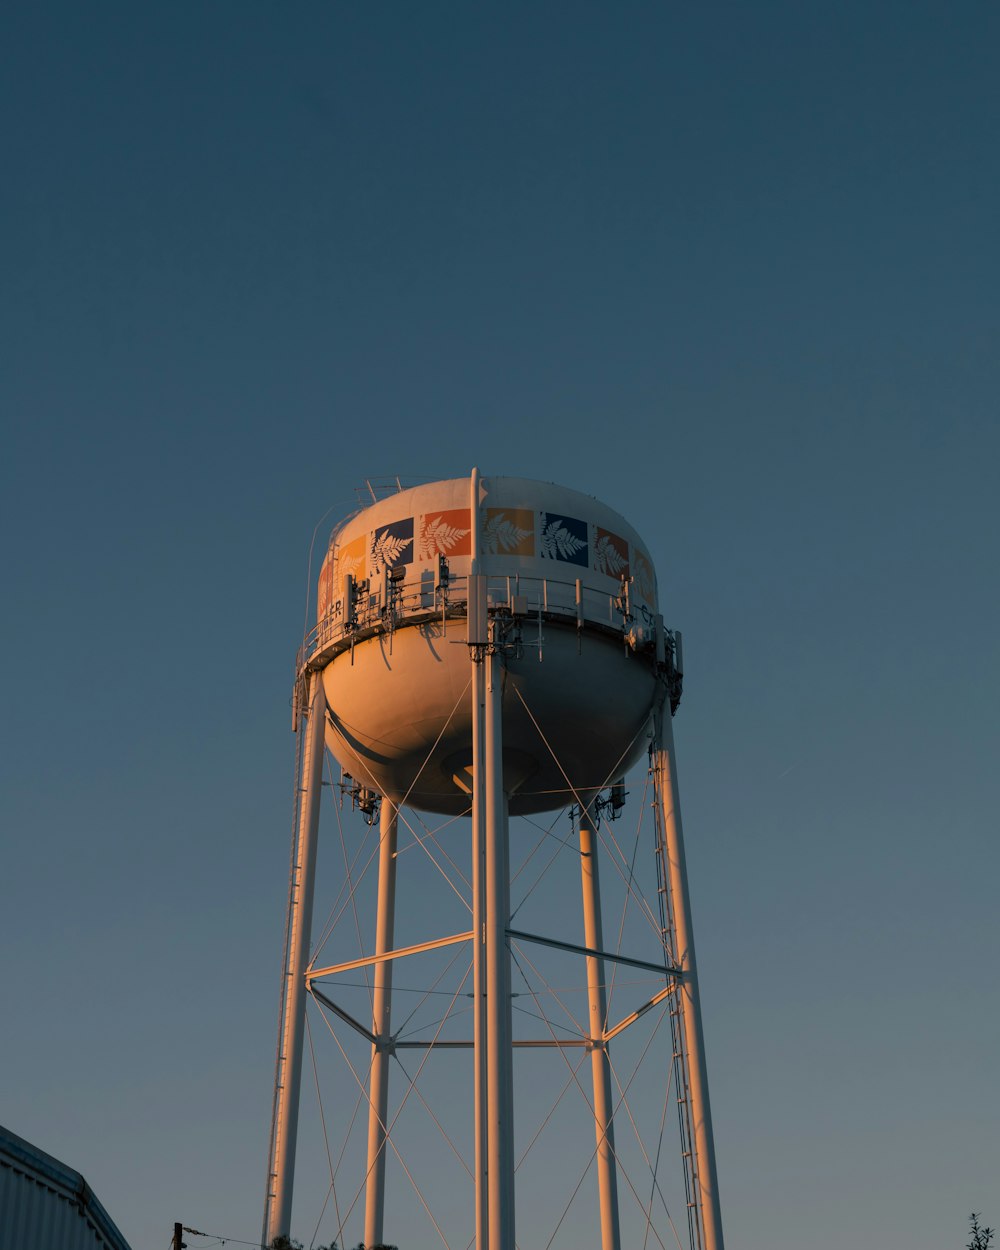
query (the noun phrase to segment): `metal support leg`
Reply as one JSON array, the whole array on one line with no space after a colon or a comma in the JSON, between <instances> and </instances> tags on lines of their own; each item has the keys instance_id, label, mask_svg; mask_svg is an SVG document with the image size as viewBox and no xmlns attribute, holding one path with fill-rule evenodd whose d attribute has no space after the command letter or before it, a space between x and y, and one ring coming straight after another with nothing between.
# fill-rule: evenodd
<instances>
[{"instance_id":1,"label":"metal support leg","mask_svg":"<svg viewBox=\"0 0 1000 1250\"><path fill-rule=\"evenodd\" d=\"M475 1250L490 1250L489 1207L488 1083L486 997L486 827L486 709L487 667L482 652L488 641L488 601L486 577L480 572L481 526L481 483L478 469L473 469L470 480L471 555L468 589L468 641L472 673L472 751L473 757L472 868L474 1040Z\"/></svg>"},{"instance_id":2,"label":"metal support leg","mask_svg":"<svg viewBox=\"0 0 1000 1250\"><path fill-rule=\"evenodd\" d=\"M603 958L587 956L587 973L594 1109L597 1154L602 1250L620 1250L620 1241L610 1062L604 1037L607 1010ZM580 813L579 832L585 944L591 950L603 950L603 946L595 808L592 800Z\"/></svg>"},{"instance_id":3,"label":"metal support leg","mask_svg":"<svg viewBox=\"0 0 1000 1250\"><path fill-rule=\"evenodd\" d=\"M283 985L267 1192L263 1227L267 1246L278 1236L289 1236L294 1174L305 1018L306 992L305 978L311 929L323 759L325 739L326 699L321 677L316 673L311 675L306 723L298 731L304 735L298 795L295 857L290 881L286 939L286 963Z\"/></svg>"},{"instance_id":4,"label":"metal support leg","mask_svg":"<svg viewBox=\"0 0 1000 1250\"><path fill-rule=\"evenodd\" d=\"M486 1124L487 1082L485 1007L485 915L484 898L485 872L485 785L482 781L481 772L484 758L486 671L485 663L473 663L472 668L472 735L474 770L472 821L472 865L474 1044L474 1104L476 1233L475 1250L488 1250L488 1196ZM483 579L470 577L470 595L479 591ZM485 621L485 594L483 597L481 618Z\"/></svg>"},{"instance_id":5,"label":"metal support leg","mask_svg":"<svg viewBox=\"0 0 1000 1250\"><path fill-rule=\"evenodd\" d=\"M676 940L675 960L682 970L678 998L687 1063L695 1165L696 1193L691 1196L699 1204L704 1235L704 1250L724 1250L724 1246L698 984L675 760L675 752L669 708L657 716L654 731L654 775L664 843L660 853L665 857Z\"/></svg>"},{"instance_id":6,"label":"metal support leg","mask_svg":"<svg viewBox=\"0 0 1000 1250\"><path fill-rule=\"evenodd\" d=\"M369 1105L365 1245L374 1246L383 1243L387 1114L389 1081L392 973L393 960L375 963L372 1031L377 1040L373 1048L369 1084ZM375 955L381 955L393 949L398 808L389 796L382 798L380 813L380 843Z\"/></svg>"},{"instance_id":7,"label":"metal support leg","mask_svg":"<svg viewBox=\"0 0 1000 1250\"><path fill-rule=\"evenodd\" d=\"M503 667L499 655L491 654L486 657L486 679L484 757L476 778L485 780L486 1012L487 1050L487 1088L488 1198L489 1250L514 1250L514 1181L510 967L510 956L506 931L509 923L509 882L507 874L508 807L503 785L502 728L502 695Z\"/></svg>"}]
</instances>

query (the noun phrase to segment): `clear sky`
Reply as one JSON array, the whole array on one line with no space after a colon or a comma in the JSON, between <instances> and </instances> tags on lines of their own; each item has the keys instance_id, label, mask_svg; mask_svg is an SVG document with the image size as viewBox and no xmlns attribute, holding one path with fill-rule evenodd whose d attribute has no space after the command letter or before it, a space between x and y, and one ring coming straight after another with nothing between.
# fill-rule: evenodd
<instances>
[{"instance_id":1,"label":"clear sky","mask_svg":"<svg viewBox=\"0 0 1000 1250\"><path fill-rule=\"evenodd\" d=\"M259 1231L269 1114L294 749L288 703L314 525L350 510L365 476L446 477L481 470L558 481L596 495L626 515L651 546L668 624L684 629L687 679L677 732L725 1222L731 1246L749 1250L958 1247L970 1209L1000 1221L997 1052L998 504L1000 11L989 3L684 4L127 4L8 4L3 15L0 367L4 740L0 1117L7 1126L83 1172L136 1250L165 1250L173 1221L251 1241ZM432 1246L423 1229L401 1247Z\"/></svg>"}]
</instances>

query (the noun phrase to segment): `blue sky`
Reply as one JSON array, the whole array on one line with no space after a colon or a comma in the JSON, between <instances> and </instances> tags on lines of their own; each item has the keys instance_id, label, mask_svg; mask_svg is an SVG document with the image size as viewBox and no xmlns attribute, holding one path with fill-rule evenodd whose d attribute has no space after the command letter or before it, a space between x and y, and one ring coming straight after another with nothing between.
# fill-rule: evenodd
<instances>
[{"instance_id":1,"label":"blue sky","mask_svg":"<svg viewBox=\"0 0 1000 1250\"><path fill-rule=\"evenodd\" d=\"M1 1042L3 1122L85 1174L136 1250L166 1246L174 1220L241 1239L258 1235L268 1123L293 753L288 704L313 526L349 511L364 477L506 473L560 482L597 495L632 521L655 556L667 622L684 630L687 680L677 731L726 1230L744 1250L896 1243L926 1250L961 1244L968 1210L998 1216L996 923L998 310L997 8L989 5L331 5L17 6L3 15L2 325L5 746L3 916L8 1012Z\"/></svg>"}]
</instances>

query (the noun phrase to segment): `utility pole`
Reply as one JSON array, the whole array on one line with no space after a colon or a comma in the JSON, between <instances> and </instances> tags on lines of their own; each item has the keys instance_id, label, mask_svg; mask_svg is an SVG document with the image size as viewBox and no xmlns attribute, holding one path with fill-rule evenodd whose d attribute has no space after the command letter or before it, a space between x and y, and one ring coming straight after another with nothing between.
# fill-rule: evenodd
<instances>
[{"instance_id":1,"label":"utility pole","mask_svg":"<svg viewBox=\"0 0 1000 1250\"><path fill-rule=\"evenodd\" d=\"M182 1237L183 1228L181 1223L175 1221L171 1250L187 1250L186 1243L183 1242Z\"/></svg>"}]
</instances>

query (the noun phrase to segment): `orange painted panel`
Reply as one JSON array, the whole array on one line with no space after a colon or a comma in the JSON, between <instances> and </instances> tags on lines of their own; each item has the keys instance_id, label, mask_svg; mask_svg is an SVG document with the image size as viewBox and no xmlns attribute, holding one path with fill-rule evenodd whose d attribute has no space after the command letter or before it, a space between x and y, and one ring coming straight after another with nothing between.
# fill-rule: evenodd
<instances>
[{"instance_id":1,"label":"orange painted panel","mask_svg":"<svg viewBox=\"0 0 1000 1250\"><path fill-rule=\"evenodd\" d=\"M482 536L483 554L511 554L530 557L535 556L535 514L532 510L515 508L486 508Z\"/></svg>"},{"instance_id":2,"label":"orange painted panel","mask_svg":"<svg viewBox=\"0 0 1000 1250\"><path fill-rule=\"evenodd\" d=\"M451 556L467 556L471 554L471 531L470 510L466 508L440 511L424 514L420 519L418 556L422 560L433 559L440 555Z\"/></svg>"}]
</instances>

